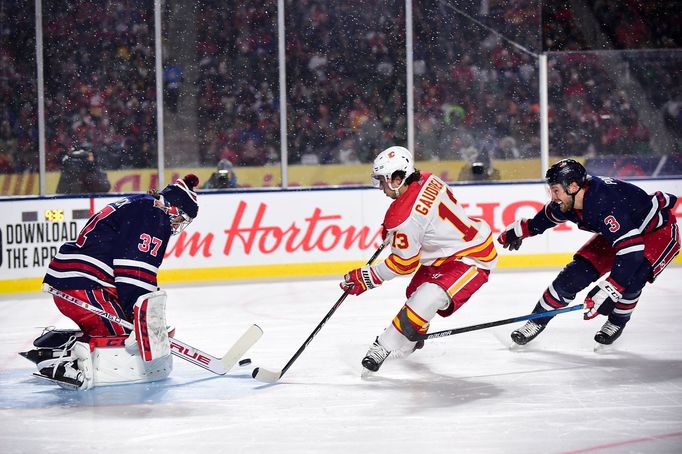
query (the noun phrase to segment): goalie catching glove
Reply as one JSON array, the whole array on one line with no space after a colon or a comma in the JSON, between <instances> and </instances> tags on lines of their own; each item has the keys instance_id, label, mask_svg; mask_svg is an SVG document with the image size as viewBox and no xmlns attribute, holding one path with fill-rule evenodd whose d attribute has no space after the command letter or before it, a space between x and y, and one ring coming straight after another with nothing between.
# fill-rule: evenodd
<instances>
[{"instance_id":1,"label":"goalie catching glove","mask_svg":"<svg viewBox=\"0 0 682 454\"><path fill-rule=\"evenodd\" d=\"M514 251L519 249L524 239L531 236L528 225L528 219L520 219L508 225L505 229L499 236L497 240L505 248Z\"/></svg>"},{"instance_id":2,"label":"goalie catching glove","mask_svg":"<svg viewBox=\"0 0 682 454\"><path fill-rule=\"evenodd\" d=\"M594 318L600 313L598 308L603 307L602 314L607 315L608 313L622 297L622 293L618 290L617 286L618 285L607 279L599 282L597 284L588 294L584 303L584 310L585 308L584 319L589 320Z\"/></svg>"},{"instance_id":3,"label":"goalie catching glove","mask_svg":"<svg viewBox=\"0 0 682 454\"><path fill-rule=\"evenodd\" d=\"M344 276L344 280L340 285L341 288L352 295L360 295L368 289L372 289L381 285L383 281L374 271L371 266L367 265L351 271Z\"/></svg>"}]
</instances>

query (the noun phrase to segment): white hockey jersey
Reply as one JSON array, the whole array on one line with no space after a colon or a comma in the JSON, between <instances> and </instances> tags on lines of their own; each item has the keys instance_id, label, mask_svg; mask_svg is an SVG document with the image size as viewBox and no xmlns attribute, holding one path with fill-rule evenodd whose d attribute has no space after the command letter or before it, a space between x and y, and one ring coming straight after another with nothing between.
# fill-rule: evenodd
<instances>
[{"instance_id":1,"label":"white hockey jersey","mask_svg":"<svg viewBox=\"0 0 682 454\"><path fill-rule=\"evenodd\" d=\"M497 255L490 226L483 220L469 217L462 206L458 203L449 187L439 177L422 171L420 181L410 184L409 189L391 204L385 216L384 226L391 241L391 254L382 262L372 267L381 279L388 280L400 275L412 274L421 264L436 267L452 260L459 260L483 269L493 269L497 262Z\"/></svg>"}]
</instances>

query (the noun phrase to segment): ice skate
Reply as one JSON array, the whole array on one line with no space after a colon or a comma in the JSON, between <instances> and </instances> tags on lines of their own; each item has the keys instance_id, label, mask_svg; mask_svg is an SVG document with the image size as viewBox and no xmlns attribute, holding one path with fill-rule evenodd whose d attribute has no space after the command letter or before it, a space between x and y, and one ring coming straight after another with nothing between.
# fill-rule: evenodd
<instances>
[{"instance_id":1,"label":"ice skate","mask_svg":"<svg viewBox=\"0 0 682 454\"><path fill-rule=\"evenodd\" d=\"M36 364L40 363L44 361L54 359L63 356L63 352L61 349L43 348L39 348L23 352L18 352L21 356Z\"/></svg>"},{"instance_id":2,"label":"ice skate","mask_svg":"<svg viewBox=\"0 0 682 454\"><path fill-rule=\"evenodd\" d=\"M48 367L42 368L39 373L34 375L47 379L58 384L63 387L70 389L82 389L85 380L82 371L79 370L76 361L66 361Z\"/></svg>"},{"instance_id":3,"label":"ice skate","mask_svg":"<svg viewBox=\"0 0 682 454\"><path fill-rule=\"evenodd\" d=\"M599 344L606 345L610 345L618 339L624 330L624 326L615 325L608 320L595 335L594 340Z\"/></svg>"},{"instance_id":4,"label":"ice skate","mask_svg":"<svg viewBox=\"0 0 682 454\"><path fill-rule=\"evenodd\" d=\"M524 345L531 341L541 333L546 327L546 325L542 325L537 323L532 320L528 320L524 326L512 332L511 335L512 340L518 345Z\"/></svg>"},{"instance_id":5,"label":"ice skate","mask_svg":"<svg viewBox=\"0 0 682 454\"><path fill-rule=\"evenodd\" d=\"M383 347L379 342L377 338L370 347L362 361L363 371L362 375L364 377L368 376L370 372L377 372L390 353L390 352Z\"/></svg>"}]
</instances>

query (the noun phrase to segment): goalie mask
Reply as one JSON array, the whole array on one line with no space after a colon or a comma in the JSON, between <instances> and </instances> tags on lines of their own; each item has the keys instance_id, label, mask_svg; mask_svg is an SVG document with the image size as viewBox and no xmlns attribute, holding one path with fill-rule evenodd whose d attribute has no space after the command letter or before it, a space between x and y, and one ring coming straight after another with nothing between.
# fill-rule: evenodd
<instances>
[{"instance_id":1,"label":"goalie mask","mask_svg":"<svg viewBox=\"0 0 682 454\"><path fill-rule=\"evenodd\" d=\"M413 158L411 152L406 148L399 146L392 146L381 152L375 159L373 163L373 171L371 175L371 180L374 187L379 187L382 181L386 182L389 188L398 194L399 188L403 186L405 181L415 170ZM401 184L396 187L391 186L391 181L394 176L395 172L403 172L402 179Z\"/></svg>"},{"instance_id":2,"label":"goalie mask","mask_svg":"<svg viewBox=\"0 0 682 454\"><path fill-rule=\"evenodd\" d=\"M158 207L164 210L170 218L172 231L172 235L176 235L183 231L193 220L197 216L198 212L197 194L193 190L199 183L198 177L192 174L188 174L183 179L179 179L173 184L166 187L159 193L160 198Z\"/></svg>"}]
</instances>

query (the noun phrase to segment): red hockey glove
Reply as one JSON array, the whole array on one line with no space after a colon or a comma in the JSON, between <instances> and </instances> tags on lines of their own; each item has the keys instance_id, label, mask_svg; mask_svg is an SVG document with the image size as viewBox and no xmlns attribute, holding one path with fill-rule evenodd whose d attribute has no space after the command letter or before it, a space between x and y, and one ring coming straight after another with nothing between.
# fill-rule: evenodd
<instances>
[{"instance_id":1,"label":"red hockey glove","mask_svg":"<svg viewBox=\"0 0 682 454\"><path fill-rule=\"evenodd\" d=\"M527 219L520 219L507 226L503 232L499 236L497 240L503 247L513 251L518 250L520 247L524 238L531 236L529 231Z\"/></svg>"},{"instance_id":2,"label":"red hockey glove","mask_svg":"<svg viewBox=\"0 0 682 454\"><path fill-rule=\"evenodd\" d=\"M370 265L365 265L365 266L351 271L344 276L344 280L339 286L344 290L348 290L348 293L352 295L360 295L368 289L372 289L382 284L382 280L372 269Z\"/></svg>"},{"instance_id":3,"label":"red hockey glove","mask_svg":"<svg viewBox=\"0 0 682 454\"><path fill-rule=\"evenodd\" d=\"M584 319L587 320L592 319L598 315L600 306L604 305L612 307L622 298L622 294L617 288L616 284L607 279L599 282L597 284L588 294L584 303L584 310L585 308Z\"/></svg>"},{"instance_id":4,"label":"red hockey glove","mask_svg":"<svg viewBox=\"0 0 682 454\"><path fill-rule=\"evenodd\" d=\"M388 235L388 231L382 223L382 227L381 234L382 242L385 242Z\"/></svg>"}]
</instances>

